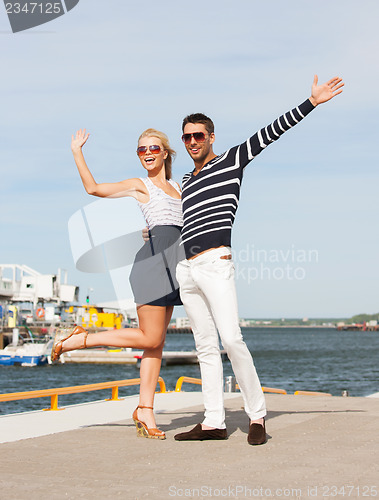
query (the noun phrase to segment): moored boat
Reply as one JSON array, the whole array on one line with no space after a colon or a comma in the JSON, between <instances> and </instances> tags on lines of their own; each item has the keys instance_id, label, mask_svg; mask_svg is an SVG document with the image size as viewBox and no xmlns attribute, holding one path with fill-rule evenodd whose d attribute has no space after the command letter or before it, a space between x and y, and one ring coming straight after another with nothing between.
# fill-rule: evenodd
<instances>
[{"instance_id":1,"label":"moored boat","mask_svg":"<svg viewBox=\"0 0 379 500\"><path fill-rule=\"evenodd\" d=\"M21 345L16 345L8 344L5 348L0 350L0 365L13 366L11 365L22 366L39 366L48 363L53 343L53 339L49 339L42 342L26 342Z\"/></svg>"}]
</instances>

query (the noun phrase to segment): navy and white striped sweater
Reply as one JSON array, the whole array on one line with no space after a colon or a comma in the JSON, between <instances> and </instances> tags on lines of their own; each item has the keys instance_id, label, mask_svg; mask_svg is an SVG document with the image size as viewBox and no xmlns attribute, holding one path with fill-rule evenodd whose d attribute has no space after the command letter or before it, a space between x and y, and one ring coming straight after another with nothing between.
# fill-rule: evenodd
<instances>
[{"instance_id":1,"label":"navy and white striped sweater","mask_svg":"<svg viewBox=\"0 0 379 500\"><path fill-rule=\"evenodd\" d=\"M182 182L182 200L183 220L182 239L187 259L208 249L223 246L231 246L231 232L239 200L240 190L244 169L248 163L284 133L298 123L315 108L308 98L304 103L276 119L273 123L260 130L245 142L232 148L208 162L196 176L192 172L185 175Z\"/></svg>"}]
</instances>

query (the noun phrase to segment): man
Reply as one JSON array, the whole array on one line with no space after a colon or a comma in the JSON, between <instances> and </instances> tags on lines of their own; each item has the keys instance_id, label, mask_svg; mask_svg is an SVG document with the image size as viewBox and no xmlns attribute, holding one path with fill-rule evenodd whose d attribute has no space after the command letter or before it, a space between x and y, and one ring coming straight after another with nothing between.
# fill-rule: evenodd
<instances>
[{"instance_id":1,"label":"man","mask_svg":"<svg viewBox=\"0 0 379 500\"><path fill-rule=\"evenodd\" d=\"M183 177L182 204L184 223L181 236L187 259L178 263L177 272L181 298L193 331L200 365L206 419L191 430L174 436L176 440L194 440L227 439L223 399L223 375L218 333L229 358L244 400L244 408L250 419L248 444L259 445L266 442L265 420L266 410L264 397L251 355L241 336L234 279L234 269L230 252L232 226L237 208L244 169L250 161L284 133L299 122L318 105L331 99L342 92L342 78L334 78L319 86L317 74L313 81L311 97L299 106L290 111L259 131L244 143L231 149L218 156L213 152L213 144L215 140L214 127L211 119L200 113L187 116L183 122L183 142L194 163L195 169Z\"/></svg>"}]
</instances>

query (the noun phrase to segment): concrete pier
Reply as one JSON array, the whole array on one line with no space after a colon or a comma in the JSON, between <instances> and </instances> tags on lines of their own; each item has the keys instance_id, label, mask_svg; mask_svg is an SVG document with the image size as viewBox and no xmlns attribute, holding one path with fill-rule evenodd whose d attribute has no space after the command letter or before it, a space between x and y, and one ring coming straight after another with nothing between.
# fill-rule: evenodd
<instances>
[{"instance_id":1,"label":"concrete pier","mask_svg":"<svg viewBox=\"0 0 379 500\"><path fill-rule=\"evenodd\" d=\"M247 445L248 418L241 408L243 403L240 393L225 393L226 416L229 439L225 441L191 442L176 442L173 436L177 433L189 429L202 420L202 398L200 392L156 394L157 425L166 432L167 439L163 441L137 438L131 414L138 401L136 395L117 402L98 402L72 406L57 412L34 412L0 417L0 463L1 467L0 496L7 499L120 498L128 499L211 498L373 498L379 495L378 457L379 443L379 398L322 397L266 394L268 413L267 421L268 443L255 447Z\"/></svg>"}]
</instances>

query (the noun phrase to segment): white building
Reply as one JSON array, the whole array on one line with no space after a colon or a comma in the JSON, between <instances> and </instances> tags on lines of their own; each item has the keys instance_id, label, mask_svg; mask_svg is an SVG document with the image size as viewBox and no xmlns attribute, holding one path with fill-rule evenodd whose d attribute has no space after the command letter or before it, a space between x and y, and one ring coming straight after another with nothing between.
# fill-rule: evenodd
<instances>
[{"instance_id":1,"label":"white building","mask_svg":"<svg viewBox=\"0 0 379 500\"><path fill-rule=\"evenodd\" d=\"M50 274L44 275L36 271L25 265L13 264L0 264L0 300L5 300L10 303L21 302L32 302L35 308L38 302L55 302L59 305L78 301L79 295L79 287L67 284L67 272L59 269L56 275Z\"/></svg>"},{"instance_id":2,"label":"white building","mask_svg":"<svg viewBox=\"0 0 379 500\"><path fill-rule=\"evenodd\" d=\"M180 317L176 318L176 328L190 328L190 325L188 317Z\"/></svg>"}]
</instances>

